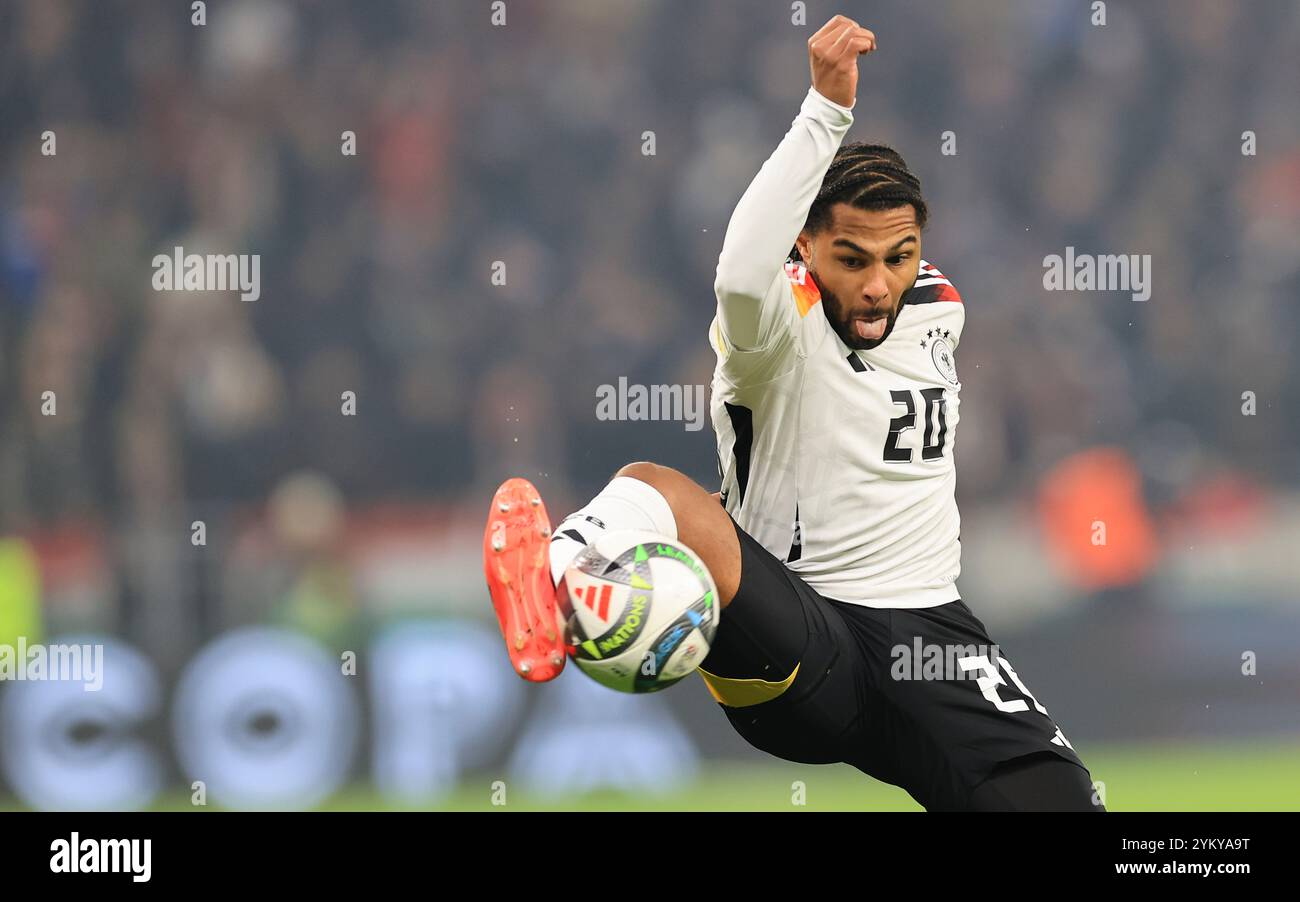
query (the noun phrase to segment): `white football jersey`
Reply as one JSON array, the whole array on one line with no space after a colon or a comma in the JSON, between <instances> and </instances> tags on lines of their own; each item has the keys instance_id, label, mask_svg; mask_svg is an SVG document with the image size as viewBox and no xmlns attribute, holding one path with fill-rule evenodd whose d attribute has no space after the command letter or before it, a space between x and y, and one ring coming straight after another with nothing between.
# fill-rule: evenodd
<instances>
[{"instance_id":1,"label":"white football jersey","mask_svg":"<svg viewBox=\"0 0 1300 902\"><path fill-rule=\"evenodd\" d=\"M887 339L870 351L849 350L827 321L816 284L801 263L785 263L835 152L853 119L850 111L811 90L789 132L743 196L728 227L715 284L719 307L709 333L717 358L712 386L711 415L717 439L724 505L740 526L822 595L842 601L883 608L929 607L957 600L960 563L959 516L955 500L954 450L960 387L954 359L964 322L964 307L956 290L936 268L924 260Z\"/></svg>"}]
</instances>

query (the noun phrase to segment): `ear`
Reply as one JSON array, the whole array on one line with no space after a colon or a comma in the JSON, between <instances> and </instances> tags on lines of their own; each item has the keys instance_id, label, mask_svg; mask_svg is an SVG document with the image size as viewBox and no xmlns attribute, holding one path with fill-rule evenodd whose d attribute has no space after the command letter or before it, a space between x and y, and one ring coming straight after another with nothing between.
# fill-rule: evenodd
<instances>
[{"instance_id":1,"label":"ear","mask_svg":"<svg viewBox=\"0 0 1300 902\"><path fill-rule=\"evenodd\" d=\"M805 231L801 231L796 240L795 244L803 263L807 266L811 267L812 249L811 236Z\"/></svg>"}]
</instances>

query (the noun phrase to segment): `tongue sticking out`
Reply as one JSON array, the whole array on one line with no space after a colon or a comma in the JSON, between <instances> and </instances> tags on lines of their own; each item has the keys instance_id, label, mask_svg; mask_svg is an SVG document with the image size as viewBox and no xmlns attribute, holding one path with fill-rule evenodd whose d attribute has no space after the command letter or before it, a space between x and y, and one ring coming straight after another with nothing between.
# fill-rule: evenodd
<instances>
[{"instance_id":1,"label":"tongue sticking out","mask_svg":"<svg viewBox=\"0 0 1300 902\"><path fill-rule=\"evenodd\" d=\"M855 319L853 322L855 333L861 340L874 340L879 339L883 336L887 323L887 317L880 317L873 320Z\"/></svg>"}]
</instances>

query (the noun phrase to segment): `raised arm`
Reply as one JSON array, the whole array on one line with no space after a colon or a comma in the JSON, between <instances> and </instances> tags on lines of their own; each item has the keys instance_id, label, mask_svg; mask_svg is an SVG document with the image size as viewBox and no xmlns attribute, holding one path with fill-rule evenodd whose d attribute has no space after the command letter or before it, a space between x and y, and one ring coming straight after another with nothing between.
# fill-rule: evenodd
<instances>
[{"instance_id":1,"label":"raised arm","mask_svg":"<svg viewBox=\"0 0 1300 902\"><path fill-rule=\"evenodd\" d=\"M876 48L874 35L844 16L836 16L808 40L812 85L792 126L740 199L728 225L718 263L715 286L722 328L730 344L743 350L765 345L778 311L771 309L784 301L783 265L805 221L831 162L853 120L851 109L856 99L857 57Z\"/></svg>"}]
</instances>

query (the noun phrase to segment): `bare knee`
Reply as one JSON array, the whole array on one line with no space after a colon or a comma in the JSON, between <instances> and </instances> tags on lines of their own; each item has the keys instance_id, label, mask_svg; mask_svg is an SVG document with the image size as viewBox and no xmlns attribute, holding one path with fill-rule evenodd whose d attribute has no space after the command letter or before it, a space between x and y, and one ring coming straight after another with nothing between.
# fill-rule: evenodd
<instances>
[{"instance_id":1,"label":"bare knee","mask_svg":"<svg viewBox=\"0 0 1300 902\"><path fill-rule=\"evenodd\" d=\"M652 486L665 498L674 515L679 539L698 554L713 575L719 591L720 603L725 608L738 590L740 573L740 548L732 521L715 496L682 473L672 468L644 461L626 464L614 475L635 478Z\"/></svg>"},{"instance_id":2,"label":"bare knee","mask_svg":"<svg viewBox=\"0 0 1300 902\"><path fill-rule=\"evenodd\" d=\"M683 517L692 517L692 508L700 502L702 498L711 498L705 490L688 477L673 468L646 461L639 461L625 465L615 473L616 477L631 477L648 484L657 490L667 501L679 523Z\"/></svg>"},{"instance_id":3,"label":"bare knee","mask_svg":"<svg viewBox=\"0 0 1300 902\"><path fill-rule=\"evenodd\" d=\"M647 483L657 488L658 471L670 469L648 461L639 461L625 464L613 476L618 477L624 476L634 478Z\"/></svg>"}]
</instances>

